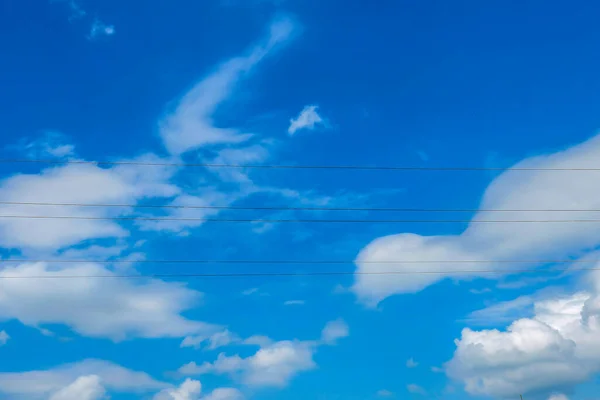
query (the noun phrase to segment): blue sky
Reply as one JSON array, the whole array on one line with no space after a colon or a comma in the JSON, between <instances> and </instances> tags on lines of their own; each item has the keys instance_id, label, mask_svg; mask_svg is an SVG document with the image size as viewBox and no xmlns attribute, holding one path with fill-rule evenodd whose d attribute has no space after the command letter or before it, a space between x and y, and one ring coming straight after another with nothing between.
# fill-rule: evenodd
<instances>
[{"instance_id":1,"label":"blue sky","mask_svg":"<svg viewBox=\"0 0 600 400\"><path fill-rule=\"evenodd\" d=\"M0 279L0 399L97 400L101 399L206 400L277 399L450 399L526 398L536 400L597 399L600 364L600 276L596 270L600 233L595 222L481 223L476 220L599 220L598 171L568 170L574 168L599 168L600 146L598 110L600 103L598 6L592 2L409 1L223 0L190 1L5 0L0 6L0 215L71 218L0 218ZM485 168L477 171L414 171L221 168L180 164L407 166L429 168L460 167ZM319 223L211 222L204 219L286 219L461 220L435 223ZM469 209L463 212L319 211L226 209L242 207ZM251 272L267 276L225 277L148 277L154 274L235 274ZM271 264L264 260L344 260L342 264ZM159 263L155 260L251 260L255 263ZM6 160L50 160L56 163L25 163ZM343 272L347 275L314 276L319 272ZM272 276L282 272L300 274L292 277ZM114 164L82 163L101 160Z\"/></svg>"}]
</instances>

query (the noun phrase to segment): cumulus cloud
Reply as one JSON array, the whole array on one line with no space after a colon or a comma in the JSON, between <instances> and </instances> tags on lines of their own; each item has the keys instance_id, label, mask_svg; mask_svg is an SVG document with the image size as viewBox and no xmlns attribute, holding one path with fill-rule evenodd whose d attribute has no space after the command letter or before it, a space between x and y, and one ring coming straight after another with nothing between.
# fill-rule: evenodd
<instances>
[{"instance_id":1,"label":"cumulus cloud","mask_svg":"<svg viewBox=\"0 0 600 400\"><path fill-rule=\"evenodd\" d=\"M105 390L101 383L100 377L96 375L92 375L88 376L83 376L76 379L73 383L53 394L50 398L50 400L98 400L104 397L105 394Z\"/></svg>"},{"instance_id":2,"label":"cumulus cloud","mask_svg":"<svg viewBox=\"0 0 600 400\"><path fill-rule=\"evenodd\" d=\"M577 384L583 382L600 370L600 284L600 274L594 273L590 277L594 285L592 290L540 300L534 303L534 317L514 320L505 330L487 329L479 331L465 328L456 343L457 348L452 359L446 364L446 370L449 376L464 383L466 391L474 395L485 395L495 397L506 397L519 395L546 396L555 391L567 391Z\"/></svg>"},{"instance_id":3,"label":"cumulus cloud","mask_svg":"<svg viewBox=\"0 0 600 400\"><path fill-rule=\"evenodd\" d=\"M98 360L85 360L78 363L62 365L53 369L22 372L0 373L0 393L4 394L11 398L15 398L63 400L96 400L105 389L120 393L144 393L163 389L169 386L165 383L155 380L145 373L130 370L110 362Z\"/></svg>"},{"instance_id":4,"label":"cumulus cloud","mask_svg":"<svg viewBox=\"0 0 600 400\"><path fill-rule=\"evenodd\" d=\"M464 232L459 235L424 236L408 233L402 233L377 239L364 248L356 259L357 271L362 273L391 271L404 272L408 274L381 276L364 274L356 275L353 291L364 304L374 306L386 297L396 294L417 292L449 276L459 279L485 275L475 273L460 273L461 269L476 269L459 260L503 260L516 259L527 260L578 257L585 251L600 244L600 225L591 223L495 223L477 223L478 220L544 220L593 219L597 217L592 211L568 212L503 212L501 217L489 210L499 209L514 210L560 210L571 209L592 210L600 208L600 195L593 171L561 171L555 169L596 167L600 152L600 135L560 152L529 158L515 165L514 168L542 168L555 170L521 170L509 169L493 180L484 193L480 208ZM507 270L510 266L491 263L477 263L477 268L488 270L494 268ZM424 270L441 270L441 274L420 274ZM391 260L417 261L396 264L384 262ZM458 261L440 264L434 262L439 260ZM517 268L537 266L524 263Z\"/></svg>"},{"instance_id":5,"label":"cumulus cloud","mask_svg":"<svg viewBox=\"0 0 600 400\"><path fill-rule=\"evenodd\" d=\"M31 202L44 203L89 204L133 204L142 199L174 196L180 192L180 188L168 182L173 174L172 168L153 168L143 172L137 165L121 165L111 168L104 168L90 164L70 164L46 169L37 174L17 174L0 181L0 201L7 203ZM128 236L129 232L120 226L116 221L98 220L0 218L0 243L1 247L43 250L55 250L74 245L85 240L105 238L119 238ZM105 218L129 214L133 211L129 207L117 208L63 206L43 206L12 204L2 204L0 208L0 215L9 216L61 216L91 218ZM149 154L131 161L157 161L157 157Z\"/></svg>"},{"instance_id":6,"label":"cumulus cloud","mask_svg":"<svg viewBox=\"0 0 600 400\"><path fill-rule=\"evenodd\" d=\"M380 397L392 397L394 395L393 392L392 392L388 390L382 389L383 390L379 390L376 394Z\"/></svg>"},{"instance_id":7,"label":"cumulus cloud","mask_svg":"<svg viewBox=\"0 0 600 400\"><path fill-rule=\"evenodd\" d=\"M94 276L110 276L115 274L104 266L92 263L83 263L60 267L46 263L26 263L15 266L5 267L0 272L0 278L11 277L10 279L0 279L0 320L16 319L26 325L35 327L45 324L65 324L79 334L94 337L106 337L115 340L121 340L133 337L155 338L162 337L183 337L187 335L204 333L209 335L218 330L217 326L184 318L180 313L198 303L201 293L192 290L179 283L169 283L154 279L128 279L94 278ZM82 278L59 278L81 276ZM26 277L37 277L32 279Z\"/></svg>"},{"instance_id":8,"label":"cumulus cloud","mask_svg":"<svg viewBox=\"0 0 600 400\"><path fill-rule=\"evenodd\" d=\"M259 349L252 355L245 357L236 354L231 356L221 352L213 363L205 362L201 365L191 362L179 368L178 373L185 375L200 375L209 373L229 375L234 379L245 385L253 387L285 387L291 379L301 372L311 370L317 367L313 357L319 346L335 344L336 340L348 335L348 329L344 322L340 320L329 322L323 331L322 339L318 341L285 340L275 342L268 338L255 336L247 339L241 343L248 345L258 345Z\"/></svg>"},{"instance_id":9,"label":"cumulus cloud","mask_svg":"<svg viewBox=\"0 0 600 400\"><path fill-rule=\"evenodd\" d=\"M171 388L165 389L154 396L154 400L198 400L200 395L202 387L200 381L194 380L187 378L178 388Z\"/></svg>"},{"instance_id":10,"label":"cumulus cloud","mask_svg":"<svg viewBox=\"0 0 600 400\"><path fill-rule=\"evenodd\" d=\"M246 141L252 137L233 128L220 128L215 125L212 115L221 104L227 99L237 82L272 51L289 39L295 28L293 20L285 18L280 18L271 23L268 36L260 43L252 48L246 55L234 58L223 64L210 75L201 81L180 100L175 110L160 123L160 134L168 151L174 155L179 155L205 145L226 144L238 144Z\"/></svg>"},{"instance_id":11,"label":"cumulus cloud","mask_svg":"<svg viewBox=\"0 0 600 400\"><path fill-rule=\"evenodd\" d=\"M290 119L290 124L288 128L288 135L294 135L297 131L306 129L307 130L313 130L319 125L323 125L323 120L317 111L318 107L315 105L308 105L303 108L299 115L295 118Z\"/></svg>"}]
</instances>

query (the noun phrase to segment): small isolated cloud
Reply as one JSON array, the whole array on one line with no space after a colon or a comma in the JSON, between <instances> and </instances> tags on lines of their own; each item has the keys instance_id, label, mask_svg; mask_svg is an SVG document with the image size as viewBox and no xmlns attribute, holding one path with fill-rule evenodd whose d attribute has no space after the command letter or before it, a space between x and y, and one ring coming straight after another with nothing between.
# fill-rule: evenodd
<instances>
[{"instance_id":1,"label":"small isolated cloud","mask_svg":"<svg viewBox=\"0 0 600 400\"><path fill-rule=\"evenodd\" d=\"M299 115L295 118L290 119L290 124L288 130L288 135L294 135L297 131L305 129L311 130L315 129L318 125L322 125L324 121L321 117L317 112L317 105L308 105L303 108Z\"/></svg>"},{"instance_id":2,"label":"small isolated cloud","mask_svg":"<svg viewBox=\"0 0 600 400\"><path fill-rule=\"evenodd\" d=\"M550 400L569 400L569 399L566 395L562 394L553 394L547 399Z\"/></svg>"},{"instance_id":3,"label":"small isolated cloud","mask_svg":"<svg viewBox=\"0 0 600 400\"><path fill-rule=\"evenodd\" d=\"M379 390L376 394L380 397L392 397L394 393L388 390L382 389L383 390Z\"/></svg>"},{"instance_id":4,"label":"small isolated cloud","mask_svg":"<svg viewBox=\"0 0 600 400\"><path fill-rule=\"evenodd\" d=\"M109 25L97 19L93 23L90 30L89 36L88 36L90 40L94 40L103 37L109 37L115 34L115 28L113 25Z\"/></svg>"},{"instance_id":5,"label":"small isolated cloud","mask_svg":"<svg viewBox=\"0 0 600 400\"><path fill-rule=\"evenodd\" d=\"M406 367L409 368L414 368L418 366L420 364L413 359L414 358L409 358L406 363Z\"/></svg>"},{"instance_id":6,"label":"small isolated cloud","mask_svg":"<svg viewBox=\"0 0 600 400\"><path fill-rule=\"evenodd\" d=\"M442 373L444 372L443 368L438 367L434 366L433 366L430 368L432 372L437 373Z\"/></svg>"},{"instance_id":7,"label":"small isolated cloud","mask_svg":"<svg viewBox=\"0 0 600 400\"><path fill-rule=\"evenodd\" d=\"M414 394L425 395L427 394L426 390L420 386L416 384L409 384L408 386L407 384L407 389L410 393Z\"/></svg>"},{"instance_id":8,"label":"small isolated cloud","mask_svg":"<svg viewBox=\"0 0 600 400\"><path fill-rule=\"evenodd\" d=\"M289 300L284 302L284 305L288 306L293 305L304 305L305 303L305 301L303 300Z\"/></svg>"},{"instance_id":9,"label":"small isolated cloud","mask_svg":"<svg viewBox=\"0 0 600 400\"><path fill-rule=\"evenodd\" d=\"M338 339L346 337L349 335L349 329L347 324L341 319L337 319L339 320L332 321L326 324L326 325L322 331L321 337L321 341L326 344L335 344Z\"/></svg>"},{"instance_id":10,"label":"small isolated cloud","mask_svg":"<svg viewBox=\"0 0 600 400\"><path fill-rule=\"evenodd\" d=\"M259 291L259 288L250 288L243 291L242 290L242 295L247 296L255 294Z\"/></svg>"},{"instance_id":11,"label":"small isolated cloud","mask_svg":"<svg viewBox=\"0 0 600 400\"><path fill-rule=\"evenodd\" d=\"M6 333L7 332L3 330L1 331L0 332L0 346L1 346L5 345L10 338L10 336Z\"/></svg>"}]
</instances>

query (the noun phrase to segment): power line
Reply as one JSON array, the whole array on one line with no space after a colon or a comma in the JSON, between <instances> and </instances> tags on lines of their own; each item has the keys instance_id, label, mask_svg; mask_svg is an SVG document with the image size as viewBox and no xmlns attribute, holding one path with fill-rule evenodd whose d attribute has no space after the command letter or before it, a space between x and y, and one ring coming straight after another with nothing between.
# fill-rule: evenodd
<instances>
[{"instance_id":1,"label":"power line","mask_svg":"<svg viewBox=\"0 0 600 400\"><path fill-rule=\"evenodd\" d=\"M350 271L332 271L310 272L252 272L230 273L194 273L184 274L180 273L172 274L117 274L95 275L44 275L0 276L0 279L66 279L89 278L223 278L256 277L300 277L366 275L377 275L381 276L398 275L427 275L468 274L493 274L516 273L539 272L561 272L584 271L598 271L600 268L578 268L564 269L530 269L480 270L460 270L438 271L390 271L372 272Z\"/></svg>"},{"instance_id":2,"label":"power line","mask_svg":"<svg viewBox=\"0 0 600 400\"><path fill-rule=\"evenodd\" d=\"M224 259L158 259L130 260L126 259L106 260L82 259L7 259L0 260L0 264L5 263L55 263L59 264L64 263L96 263L105 264L128 263L163 264L258 264L280 265L291 264L297 265L350 264L356 263L365 264L419 264L452 263L487 264L510 264L525 263L546 264L583 263L593 263L600 262L600 260L543 259L539 260L428 260L380 260L376 261L338 260L282 260Z\"/></svg>"},{"instance_id":3,"label":"power line","mask_svg":"<svg viewBox=\"0 0 600 400\"><path fill-rule=\"evenodd\" d=\"M240 219L218 218L193 218L171 217L107 217L85 216L56 216L38 215L34 216L30 215L0 215L0 219L37 219L41 220L52 219L85 220L143 221L194 221L210 223L599 223L600 219L576 219L554 220L466 220L451 219L439 220L434 219L424 220L388 219L371 220L341 219Z\"/></svg>"},{"instance_id":4,"label":"power line","mask_svg":"<svg viewBox=\"0 0 600 400\"><path fill-rule=\"evenodd\" d=\"M506 168L498 167L430 167L408 166L379 166L357 165L280 165L256 164L252 165L219 163L195 163L173 162L149 162L127 161L109 161L97 160L93 161L77 160L30 159L0 159L0 163L60 164L117 165L151 166L172 167L194 167L217 168L246 169L273 169L336 170L359 170L382 171L504 171L508 170L523 171L600 171L600 167L574 167L566 168L518 167L510 167Z\"/></svg>"},{"instance_id":5,"label":"power line","mask_svg":"<svg viewBox=\"0 0 600 400\"><path fill-rule=\"evenodd\" d=\"M304 207L282 206L199 206L183 205L161 204L106 204L72 203L34 202L6 201L0 201L0 205L10 205L74 207L96 207L119 208L180 209L248 210L276 210L283 211L287 210L294 211L359 211L408 212L600 212L600 209L488 209L466 208L447 209L443 208L396 208L374 207Z\"/></svg>"}]
</instances>

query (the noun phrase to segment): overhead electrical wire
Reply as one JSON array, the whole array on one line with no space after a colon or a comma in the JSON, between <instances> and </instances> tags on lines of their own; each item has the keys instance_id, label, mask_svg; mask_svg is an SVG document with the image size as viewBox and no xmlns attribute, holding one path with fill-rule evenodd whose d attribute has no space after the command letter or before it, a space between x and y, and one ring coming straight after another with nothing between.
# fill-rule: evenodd
<instances>
[{"instance_id":1,"label":"overhead electrical wire","mask_svg":"<svg viewBox=\"0 0 600 400\"><path fill-rule=\"evenodd\" d=\"M0 159L0 163L59 164L115 165L153 166L170 167L193 167L216 168L247 169L288 169L321 170L354 170L377 171L504 171L508 170L519 171L600 171L600 167L561 167L554 168L532 167L510 167L506 168L498 167L433 167L411 166L380 166L358 165L327 165L259 164L247 165L241 164L219 163L196 163L174 162L142 162L138 161L76 160L36 159Z\"/></svg>"},{"instance_id":2,"label":"overhead electrical wire","mask_svg":"<svg viewBox=\"0 0 600 400\"><path fill-rule=\"evenodd\" d=\"M58 216L40 215L0 215L0 219L35 219L39 220L56 219L79 220L103 220L126 221L194 221L210 223L600 223L600 219L574 219L552 220L503 220L437 219L420 220L398 219L361 220L353 219L249 219L227 218L196 218L174 217L145 217L141 216L127 217L108 217L86 216L70 216L62 215Z\"/></svg>"},{"instance_id":3,"label":"overhead electrical wire","mask_svg":"<svg viewBox=\"0 0 600 400\"><path fill-rule=\"evenodd\" d=\"M359 261L355 260L268 260L242 259L148 259L138 260L124 259L106 260L82 259L13 259L0 259L0 264L5 263L54 263L58 264L65 263L97 263L104 264L127 263L164 264L271 264L269 265L278 264L282 265L289 264L301 265L322 264L352 264L358 262L362 264L424 264L447 263L491 264L513 264L517 263L552 264L577 263L591 263L600 262L600 260L587 259L585 260L561 259L547 259L529 260L525 259L519 260L379 260L375 261L363 260Z\"/></svg>"},{"instance_id":4,"label":"overhead electrical wire","mask_svg":"<svg viewBox=\"0 0 600 400\"><path fill-rule=\"evenodd\" d=\"M0 280L5 279L66 279L89 278L223 278L256 277L304 277L327 276L371 275L379 276L402 275L437 275L460 274L490 274L556 272L595 271L599 271L600 268L592 267L593 268L532 269L476 270L478 269L468 270L428 271L375 271L371 272L357 271L329 271L307 272L250 272L228 273L181 273L167 274L163 273L155 274L116 274L94 275L11 275L0 275Z\"/></svg>"},{"instance_id":5,"label":"overhead electrical wire","mask_svg":"<svg viewBox=\"0 0 600 400\"><path fill-rule=\"evenodd\" d=\"M82 203L48 202L12 201L0 201L0 205L33 206L79 207L102 208L100 207L113 208L137 208L160 209L198 209L231 210L246 210L267 211L271 210L278 211L334 211L397 212L600 212L600 209L488 209L466 208L397 208L375 207L319 207L273 206L218 206L204 205L200 206L186 205L160 204L100 204Z\"/></svg>"}]
</instances>

